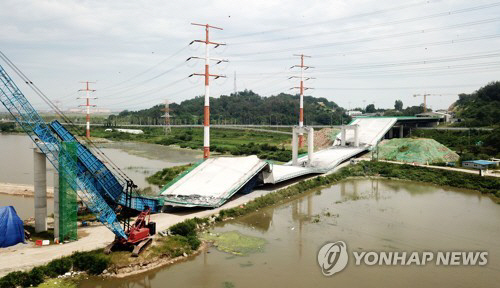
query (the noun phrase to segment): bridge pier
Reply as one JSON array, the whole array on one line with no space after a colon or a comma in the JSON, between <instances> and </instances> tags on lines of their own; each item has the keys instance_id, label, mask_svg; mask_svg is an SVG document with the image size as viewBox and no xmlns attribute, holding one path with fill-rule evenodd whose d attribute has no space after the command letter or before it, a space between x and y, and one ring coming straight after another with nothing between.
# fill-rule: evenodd
<instances>
[{"instance_id":1,"label":"bridge pier","mask_svg":"<svg viewBox=\"0 0 500 288\"><path fill-rule=\"evenodd\" d=\"M46 176L46 160L45 155L37 148L33 148L34 162L34 200L35 222L35 232L40 232L47 231L47 189L46 185L47 181Z\"/></svg>"},{"instance_id":2,"label":"bridge pier","mask_svg":"<svg viewBox=\"0 0 500 288\"><path fill-rule=\"evenodd\" d=\"M294 126L292 130L292 165L297 167L298 163L298 150L299 146L298 135L306 133L307 134L308 148L308 159L307 164L309 167L312 163L314 156L314 129L311 127L302 127Z\"/></svg>"},{"instance_id":3,"label":"bridge pier","mask_svg":"<svg viewBox=\"0 0 500 288\"><path fill-rule=\"evenodd\" d=\"M404 138L404 127L402 124L399 128L399 138Z\"/></svg>"},{"instance_id":4,"label":"bridge pier","mask_svg":"<svg viewBox=\"0 0 500 288\"><path fill-rule=\"evenodd\" d=\"M60 239L59 238L60 229L59 204L59 174L57 170L54 170L54 186L53 190L54 196L53 194L54 200L54 242L55 242Z\"/></svg>"},{"instance_id":5,"label":"bridge pier","mask_svg":"<svg viewBox=\"0 0 500 288\"><path fill-rule=\"evenodd\" d=\"M354 147L359 147L359 132L358 134L359 129L359 125L355 124L353 125L343 125L341 128L341 146L346 146L346 137L347 129L351 129L354 130Z\"/></svg>"}]
</instances>

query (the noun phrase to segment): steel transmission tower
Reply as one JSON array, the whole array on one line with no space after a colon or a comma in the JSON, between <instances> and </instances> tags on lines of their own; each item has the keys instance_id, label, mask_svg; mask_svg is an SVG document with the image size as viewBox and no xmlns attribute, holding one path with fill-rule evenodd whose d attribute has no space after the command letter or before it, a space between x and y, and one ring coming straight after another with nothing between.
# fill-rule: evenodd
<instances>
[{"instance_id":1,"label":"steel transmission tower","mask_svg":"<svg viewBox=\"0 0 500 288\"><path fill-rule=\"evenodd\" d=\"M91 105L90 103L90 99L97 99L97 97L90 97L90 93L97 91L94 89L90 89L89 86L90 83L94 83L96 82L83 81L85 82L80 82L86 85L84 89L80 89L79 91L85 91L86 93L85 97L79 97L76 99L86 99L86 104L82 105L79 105L79 107L86 107L86 137L90 139L90 107L96 107L96 105Z\"/></svg>"},{"instance_id":2,"label":"steel transmission tower","mask_svg":"<svg viewBox=\"0 0 500 288\"><path fill-rule=\"evenodd\" d=\"M214 45L214 49L218 47L225 44L210 41L209 34L210 29L224 30L218 27L212 26L208 24L203 24L191 23L192 25L205 27L205 40L193 40L190 45L196 42L203 43L205 44L205 57L189 57L186 61L193 59L201 59L205 60L205 73L194 73L188 76L204 76L205 82L204 112L204 159L209 158L210 152L210 110L209 106L210 88L210 77L214 77L214 80L225 76L224 75L210 74L210 61L215 61L217 65L223 62L227 62L227 60L220 59L210 58L209 53L210 48L209 45Z\"/></svg>"},{"instance_id":3,"label":"steel transmission tower","mask_svg":"<svg viewBox=\"0 0 500 288\"><path fill-rule=\"evenodd\" d=\"M165 132L166 134L171 131L170 122L170 117L169 102L168 98L166 99L165 100L165 106L163 110L165 113L163 117L165 118Z\"/></svg>"},{"instance_id":4,"label":"steel transmission tower","mask_svg":"<svg viewBox=\"0 0 500 288\"><path fill-rule=\"evenodd\" d=\"M295 76L289 77L289 79L296 78L300 78L300 86L291 88L292 89L299 89L300 93L299 117L299 127L303 127L304 118L303 109L303 102L304 90L313 89L308 87L304 87L304 81L311 79L315 79L311 77L304 77L304 70L306 70L314 67L304 65L304 58L311 58L311 56L309 56L302 54L294 54L294 56L296 56L300 57L300 65L295 65L290 68L300 68L300 76ZM303 147L303 133L299 133L299 147Z\"/></svg>"}]
</instances>

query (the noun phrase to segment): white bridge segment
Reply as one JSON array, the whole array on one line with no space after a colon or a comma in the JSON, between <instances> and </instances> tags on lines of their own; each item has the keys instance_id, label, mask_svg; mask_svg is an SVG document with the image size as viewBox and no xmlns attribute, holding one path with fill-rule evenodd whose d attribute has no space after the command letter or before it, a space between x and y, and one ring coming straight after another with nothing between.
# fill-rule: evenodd
<instances>
[{"instance_id":1,"label":"white bridge segment","mask_svg":"<svg viewBox=\"0 0 500 288\"><path fill-rule=\"evenodd\" d=\"M292 166L290 161L284 165L270 164L254 156L240 157L224 157L208 159L161 193L165 198L165 203L170 205L191 207L195 206L218 207L225 202L255 176L261 172L261 182L274 184L309 174L320 174L328 172L341 163L375 146L393 126L397 122L397 118L359 118L353 121L350 125L358 124L358 128L360 147L353 147L354 139L354 130L347 130L346 138L347 146L340 146L340 132L331 147L314 153L312 165L307 166L308 155L298 158L298 166Z\"/></svg>"},{"instance_id":2,"label":"white bridge segment","mask_svg":"<svg viewBox=\"0 0 500 288\"><path fill-rule=\"evenodd\" d=\"M360 145L364 145L375 146L394 125L397 121L397 118L357 118L348 125L358 125L359 141ZM346 142L354 142L354 130L346 130ZM340 145L341 137L339 132L333 146Z\"/></svg>"},{"instance_id":3,"label":"white bridge segment","mask_svg":"<svg viewBox=\"0 0 500 288\"><path fill-rule=\"evenodd\" d=\"M242 187L258 173L268 165L267 162L260 160L256 155L242 157L229 157L209 158L164 191L160 194L165 197L165 201L182 206L198 206L217 207L221 205Z\"/></svg>"}]
</instances>

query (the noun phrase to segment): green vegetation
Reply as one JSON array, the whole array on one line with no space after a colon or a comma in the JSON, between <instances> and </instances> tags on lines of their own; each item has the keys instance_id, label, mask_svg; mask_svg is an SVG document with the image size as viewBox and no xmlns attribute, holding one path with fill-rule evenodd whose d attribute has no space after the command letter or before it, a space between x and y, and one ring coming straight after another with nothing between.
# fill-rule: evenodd
<instances>
[{"instance_id":1,"label":"green vegetation","mask_svg":"<svg viewBox=\"0 0 500 288\"><path fill-rule=\"evenodd\" d=\"M218 234L208 233L209 232L203 233L200 237L201 239L206 241L213 242L216 247L221 251L237 255L246 255L251 253L258 252L262 251L266 243L265 239L242 234L237 231L230 231Z\"/></svg>"},{"instance_id":2,"label":"green vegetation","mask_svg":"<svg viewBox=\"0 0 500 288\"><path fill-rule=\"evenodd\" d=\"M53 279L49 279L45 281L45 282L38 286L38 288L76 288L78 287L77 283L74 279L68 278L60 279L57 278Z\"/></svg>"},{"instance_id":3,"label":"green vegetation","mask_svg":"<svg viewBox=\"0 0 500 288\"><path fill-rule=\"evenodd\" d=\"M232 123L238 124L277 125L296 125L299 114L299 95L293 95L282 93L275 96L263 97L249 90L245 90L228 96L224 95L210 99L211 119L213 124ZM340 124L341 119L349 122L349 117L344 114L344 110L335 103L324 98L318 98L310 96L304 96L304 110L308 112L306 119L306 125L319 124L323 125ZM199 96L192 99L186 100L179 104L173 103L169 106L171 115L175 124L203 124L203 112L204 98ZM112 126L118 124L156 124L165 123L162 118L164 105L160 104L147 109L136 111L123 111L117 116L112 115L108 119L108 124Z\"/></svg>"},{"instance_id":4,"label":"green vegetation","mask_svg":"<svg viewBox=\"0 0 500 288\"><path fill-rule=\"evenodd\" d=\"M147 182L150 184L157 185L158 187L162 187L171 181L181 173L185 171L190 168L193 164L186 164L188 165L177 166L166 168L163 169L146 178Z\"/></svg>"},{"instance_id":5,"label":"green vegetation","mask_svg":"<svg viewBox=\"0 0 500 288\"><path fill-rule=\"evenodd\" d=\"M27 272L16 271L8 274L1 278L0 279L0 288L8 288L20 286L23 287L37 286L44 282L47 278L55 278L60 275L63 275L71 270L76 271L84 271L90 274L96 275L101 274L103 270L107 268L111 264L110 257L103 254L102 250L93 250L95 251L83 252L77 252L69 256L53 260L46 265L36 267Z\"/></svg>"},{"instance_id":6,"label":"green vegetation","mask_svg":"<svg viewBox=\"0 0 500 288\"><path fill-rule=\"evenodd\" d=\"M429 163L435 163L454 162L459 160L459 156L454 152L443 145L432 139L394 138L396 139L385 140L380 143L378 147L378 155L379 159L398 161L402 162L413 163L413 162L422 164Z\"/></svg>"},{"instance_id":7,"label":"green vegetation","mask_svg":"<svg viewBox=\"0 0 500 288\"><path fill-rule=\"evenodd\" d=\"M413 181L430 183L444 186L448 186L476 190L486 194L490 194L500 198L500 178L492 177L483 177L473 174L459 172L408 165L393 164L384 162L362 161L360 163L343 168L336 173L325 176L319 176L312 179L301 181L298 183L278 191L264 195L253 200L242 206L223 210L221 210L216 220L221 221L227 218L232 218L250 213L259 209L286 201L292 197L295 197L312 189L333 184L350 177L369 176L377 176L409 180Z\"/></svg>"},{"instance_id":8,"label":"green vegetation","mask_svg":"<svg viewBox=\"0 0 500 288\"><path fill-rule=\"evenodd\" d=\"M290 135L277 133L247 130L221 129L211 129L211 144L210 149L212 152L227 153L234 155L256 155L260 158L285 162L291 159L290 143L291 139ZM203 128L174 128L167 136L162 128L142 128L144 134L138 135L114 131L108 132L102 127L96 127L91 134L95 137L105 138L116 141L134 141L152 143L164 145L177 145L183 148L202 149L203 143ZM84 131L79 131L82 136Z\"/></svg>"},{"instance_id":9,"label":"green vegetation","mask_svg":"<svg viewBox=\"0 0 500 288\"><path fill-rule=\"evenodd\" d=\"M497 128L491 131L473 129L466 131L434 130L412 130L412 136L426 138L431 138L457 152L460 156L462 161L476 159L488 159L492 157L500 158L500 128Z\"/></svg>"},{"instance_id":10,"label":"green vegetation","mask_svg":"<svg viewBox=\"0 0 500 288\"><path fill-rule=\"evenodd\" d=\"M456 113L458 118L462 119L460 126L474 127L487 126L498 126L500 117L500 82L496 81L490 83L476 91L470 94L460 94L459 99L453 104L453 108Z\"/></svg>"},{"instance_id":11,"label":"green vegetation","mask_svg":"<svg viewBox=\"0 0 500 288\"><path fill-rule=\"evenodd\" d=\"M9 123L0 123L0 132L17 132L16 125L16 124L12 122L7 122Z\"/></svg>"}]
</instances>

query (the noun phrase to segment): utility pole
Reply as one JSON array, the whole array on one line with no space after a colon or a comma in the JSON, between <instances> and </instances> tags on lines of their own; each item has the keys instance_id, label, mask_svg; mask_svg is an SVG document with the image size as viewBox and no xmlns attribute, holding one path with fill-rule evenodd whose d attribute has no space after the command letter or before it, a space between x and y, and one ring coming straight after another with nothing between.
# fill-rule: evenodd
<instances>
[{"instance_id":1,"label":"utility pole","mask_svg":"<svg viewBox=\"0 0 500 288\"><path fill-rule=\"evenodd\" d=\"M163 110L165 113L163 117L165 118L165 134L167 134L171 131L170 122L169 105L169 101L167 97L165 100L165 106Z\"/></svg>"},{"instance_id":2,"label":"utility pole","mask_svg":"<svg viewBox=\"0 0 500 288\"><path fill-rule=\"evenodd\" d=\"M80 89L79 91L84 91L86 92L86 96L84 98L80 97L76 98L79 99L86 99L86 104L84 105L79 105L79 107L86 107L86 137L90 139L90 107L96 107L96 105L91 105L90 103L90 99L97 99L97 97L90 97L90 93L97 91L94 89L90 89L89 86L90 83L94 83L96 82L83 81L85 82L80 82L86 85L84 89Z\"/></svg>"},{"instance_id":3,"label":"utility pole","mask_svg":"<svg viewBox=\"0 0 500 288\"><path fill-rule=\"evenodd\" d=\"M440 94L433 94L426 93L422 94L414 94L413 97L423 96L424 100L424 113L428 112L427 111L427 107L426 100L427 96L443 96Z\"/></svg>"},{"instance_id":4,"label":"utility pole","mask_svg":"<svg viewBox=\"0 0 500 288\"><path fill-rule=\"evenodd\" d=\"M300 93L299 118L299 127L302 128L303 126L304 119L303 108L303 100L304 90L312 89L313 88L304 87L304 80L315 79L311 77L304 77L304 70L306 70L314 67L304 65L304 58L309 58L312 56L308 56L303 54L294 54L294 56L296 56L300 57L300 65L295 65L290 68L300 68L300 77L295 76L289 77L289 79L294 78L300 78L300 86L291 88L292 89L299 89ZM303 134L302 131L299 135L299 147L303 148Z\"/></svg>"},{"instance_id":5,"label":"utility pole","mask_svg":"<svg viewBox=\"0 0 500 288\"><path fill-rule=\"evenodd\" d=\"M236 79L237 74L236 76L236 71L234 71L234 95L238 94L237 93L237 79L236 81L237 77Z\"/></svg>"},{"instance_id":6,"label":"utility pole","mask_svg":"<svg viewBox=\"0 0 500 288\"><path fill-rule=\"evenodd\" d=\"M212 26L208 24L203 24L191 23L192 25L205 27L205 40L195 40L190 43L190 45L196 42L203 43L205 44L205 57L189 57L186 61L193 59L201 59L205 60L205 73L194 73L188 76L204 76L205 82L204 114L204 154L203 158L205 159L209 158L210 152L210 113L209 102L210 92L209 83L210 77L214 77L216 79L223 77L227 77L223 75L211 74L209 73L210 61L214 61L218 64L229 61L220 59L210 58L209 53L209 45L214 45L214 49L222 45L226 45L223 43L218 43L210 41L209 36L209 30L211 29L224 30L218 27Z\"/></svg>"}]
</instances>

